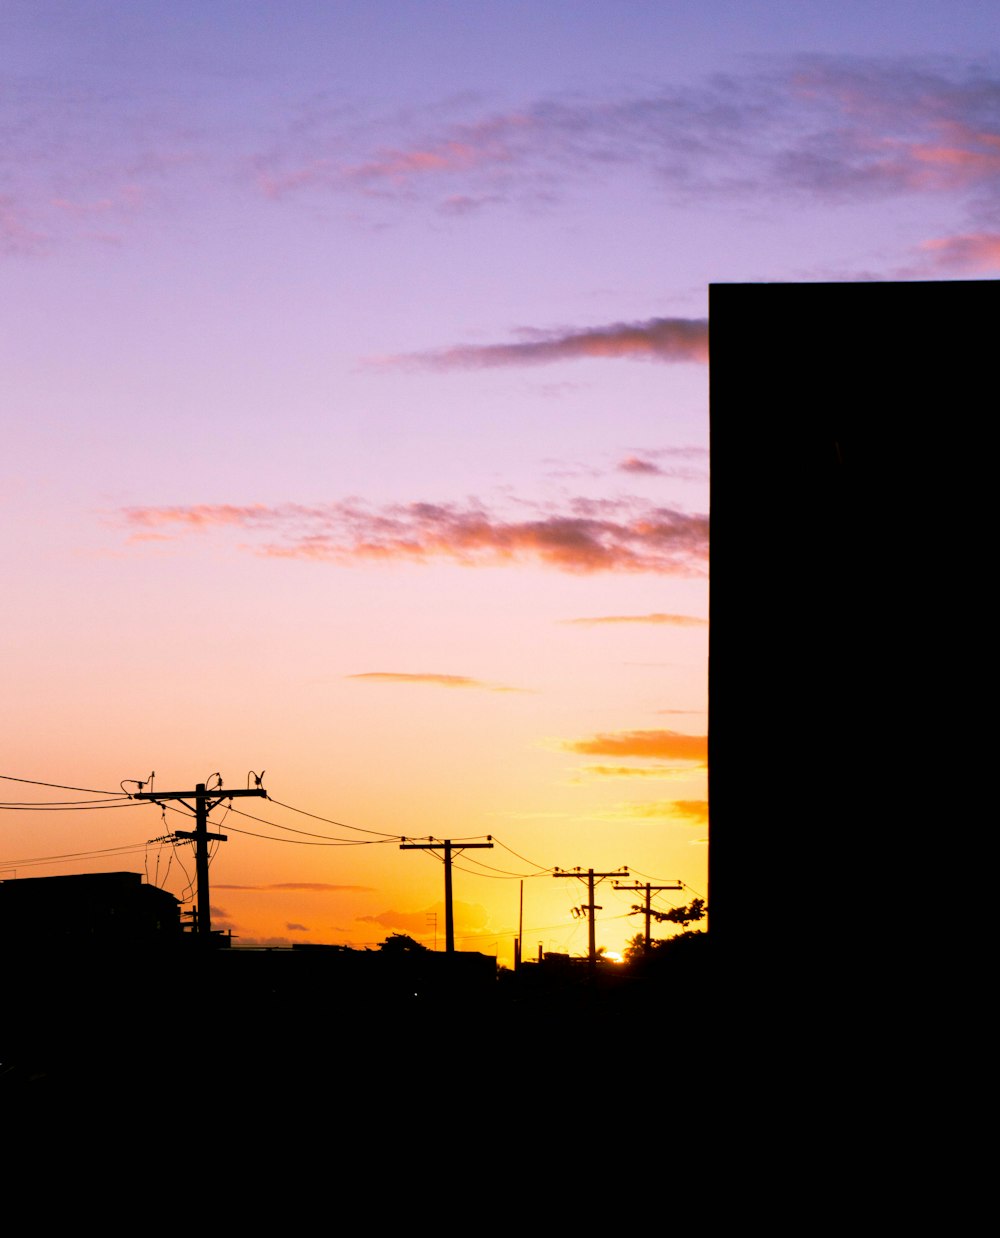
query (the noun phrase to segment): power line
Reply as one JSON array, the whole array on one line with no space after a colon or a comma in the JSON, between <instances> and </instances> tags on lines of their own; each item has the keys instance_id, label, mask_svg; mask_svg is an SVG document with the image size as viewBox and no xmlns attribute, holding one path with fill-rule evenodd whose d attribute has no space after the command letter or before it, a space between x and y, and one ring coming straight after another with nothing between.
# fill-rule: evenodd
<instances>
[{"instance_id":1,"label":"power line","mask_svg":"<svg viewBox=\"0 0 1000 1238\"><path fill-rule=\"evenodd\" d=\"M358 832L377 835L381 837L395 841L400 840L403 836L399 832L391 834L380 831L350 825L312 813L278 801L267 795L267 799L279 806L328 824L332 824L342 828Z\"/></svg>"},{"instance_id":2,"label":"power line","mask_svg":"<svg viewBox=\"0 0 1000 1238\"><path fill-rule=\"evenodd\" d=\"M80 787L28 779L7 775L0 774L0 779L33 785L44 786L59 789L78 791L100 795L113 796L119 797L121 792L117 793L104 789L98 789Z\"/></svg>"},{"instance_id":3,"label":"power line","mask_svg":"<svg viewBox=\"0 0 1000 1238\"><path fill-rule=\"evenodd\" d=\"M452 845L458 845L460 850L485 848L492 849L493 841L464 843L451 839L445 839L438 842L429 839L426 843L400 843L400 850L416 849L431 851L444 849L446 937L446 953L450 955L454 954L455 946L452 876Z\"/></svg>"},{"instance_id":4,"label":"power line","mask_svg":"<svg viewBox=\"0 0 1000 1238\"><path fill-rule=\"evenodd\" d=\"M109 796L98 799L50 801L5 801L0 806L17 808L22 807L30 808L37 805L46 806L69 806L98 804L122 801L127 801L130 797L122 795Z\"/></svg>"},{"instance_id":5,"label":"power line","mask_svg":"<svg viewBox=\"0 0 1000 1238\"><path fill-rule=\"evenodd\" d=\"M486 863L471 855L467 861L497 874L500 879L518 879L523 880L547 875L551 870L535 873L520 873L500 869ZM480 876L489 876L489 873L479 873ZM464 870L471 872L475 870Z\"/></svg>"},{"instance_id":6,"label":"power line","mask_svg":"<svg viewBox=\"0 0 1000 1238\"><path fill-rule=\"evenodd\" d=\"M492 840L523 862L539 869L543 875L553 871L551 866L547 867L539 865L516 852L494 835Z\"/></svg>"},{"instance_id":7,"label":"power line","mask_svg":"<svg viewBox=\"0 0 1000 1238\"><path fill-rule=\"evenodd\" d=\"M588 920L589 950L588 954L590 971L592 976L596 969L596 953L595 912L603 909L594 903L595 879L600 880L628 875L628 869L624 868L611 872L596 872L593 868L583 871L578 867L571 871L556 869L551 875L558 878L570 877L588 881L588 902L579 909Z\"/></svg>"},{"instance_id":8,"label":"power line","mask_svg":"<svg viewBox=\"0 0 1000 1238\"><path fill-rule=\"evenodd\" d=\"M148 792L140 790L133 798L157 802L162 808L167 801L177 800L183 802L193 798L196 827L193 832L175 831L177 837L194 839L197 888L197 932L206 945L211 939L211 911L209 889L209 841L226 841L226 835L207 831L208 815L222 800L231 800L235 797L253 796L264 797L267 792L261 787L223 790L221 776L218 786L209 792L205 783L197 784L193 791Z\"/></svg>"},{"instance_id":9,"label":"power line","mask_svg":"<svg viewBox=\"0 0 1000 1238\"><path fill-rule=\"evenodd\" d=\"M363 845L381 845L388 842L395 842L402 839L401 835L381 836L375 839L361 840L339 839L331 836L300 830L261 818L241 810L232 808L231 812L274 828L312 838L325 840L328 845L358 846ZM273 841L288 842L294 840L280 839L273 839ZM236 832L242 832L230 826ZM344 827L348 828L360 828L358 827ZM266 837L261 835L254 835L260 837Z\"/></svg>"},{"instance_id":10,"label":"power line","mask_svg":"<svg viewBox=\"0 0 1000 1238\"><path fill-rule=\"evenodd\" d=\"M97 849L75 853L11 860L0 860L0 870L15 869L58 863L69 860L84 859L94 859L102 856L135 854L145 851L149 844L144 843L124 844L119 846L105 849Z\"/></svg>"},{"instance_id":11,"label":"power line","mask_svg":"<svg viewBox=\"0 0 1000 1238\"><path fill-rule=\"evenodd\" d=\"M226 828L231 832L268 841L292 845L323 847L333 847L383 845L388 842L396 841L392 839L344 840L313 841L306 839L291 839L262 834L244 829L228 824ZM284 828L277 825L275 828Z\"/></svg>"},{"instance_id":12,"label":"power line","mask_svg":"<svg viewBox=\"0 0 1000 1238\"><path fill-rule=\"evenodd\" d=\"M61 812L108 810L119 808L137 807L137 805L128 803L92 803L88 805L82 801L78 806L67 806L56 804L46 804L42 802L37 802L33 805L9 803L0 803L0 810L23 812L38 811Z\"/></svg>"}]
</instances>

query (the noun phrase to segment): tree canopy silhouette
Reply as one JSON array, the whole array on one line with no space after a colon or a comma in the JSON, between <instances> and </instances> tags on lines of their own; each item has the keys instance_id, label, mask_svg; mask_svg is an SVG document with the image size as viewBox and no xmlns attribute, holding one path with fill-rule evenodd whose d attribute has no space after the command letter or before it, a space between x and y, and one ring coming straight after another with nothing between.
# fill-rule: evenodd
<instances>
[{"instance_id":1,"label":"tree canopy silhouette","mask_svg":"<svg viewBox=\"0 0 1000 1238\"><path fill-rule=\"evenodd\" d=\"M693 922L702 920L708 911L704 899L696 897L689 905L673 908L663 912L651 909L650 914L658 923L667 922L679 924L686 928ZM632 914L645 914L645 908L637 905L633 905Z\"/></svg>"},{"instance_id":2,"label":"tree canopy silhouette","mask_svg":"<svg viewBox=\"0 0 1000 1238\"><path fill-rule=\"evenodd\" d=\"M392 932L383 942L379 943L379 950L390 954L413 953L423 953L428 952L429 948L423 945L408 935Z\"/></svg>"}]
</instances>

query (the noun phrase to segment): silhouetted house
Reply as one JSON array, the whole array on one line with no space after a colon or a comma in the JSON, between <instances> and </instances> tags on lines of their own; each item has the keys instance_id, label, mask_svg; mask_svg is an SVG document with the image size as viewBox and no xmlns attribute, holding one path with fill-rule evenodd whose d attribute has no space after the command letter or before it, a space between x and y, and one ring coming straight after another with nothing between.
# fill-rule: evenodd
<instances>
[{"instance_id":1,"label":"silhouetted house","mask_svg":"<svg viewBox=\"0 0 1000 1238\"><path fill-rule=\"evenodd\" d=\"M140 874L122 872L8 880L0 883L0 941L4 948L31 948L45 945L82 946L122 945L173 941L181 935L179 902L172 894L144 883Z\"/></svg>"}]
</instances>

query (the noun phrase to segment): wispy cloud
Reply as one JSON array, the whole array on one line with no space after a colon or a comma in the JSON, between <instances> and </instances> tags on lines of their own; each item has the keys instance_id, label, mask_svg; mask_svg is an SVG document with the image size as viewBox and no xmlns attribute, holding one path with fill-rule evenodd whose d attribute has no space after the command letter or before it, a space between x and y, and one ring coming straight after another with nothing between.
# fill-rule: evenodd
<instances>
[{"instance_id":1,"label":"wispy cloud","mask_svg":"<svg viewBox=\"0 0 1000 1238\"><path fill-rule=\"evenodd\" d=\"M123 243L143 217L161 213L185 197L204 196L205 183L196 184L191 172L224 163L230 155L219 156L223 147L181 90L168 100L165 93L156 98L126 87L112 89L67 79L12 73L6 77L0 109L8 112L0 156L0 177L8 191L0 203L0 252L45 256L72 242Z\"/></svg>"},{"instance_id":2,"label":"wispy cloud","mask_svg":"<svg viewBox=\"0 0 1000 1238\"><path fill-rule=\"evenodd\" d=\"M706 319L656 319L579 329L553 329L521 328L516 334L521 337L517 342L479 346L461 344L434 351L373 358L368 364L377 368L419 368L439 370L474 369L504 366L537 365L584 358L626 358L667 362L708 362L708 332Z\"/></svg>"},{"instance_id":3,"label":"wispy cloud","mask_svg":"<svg viewBox=\"0 0 1000 1238\"><path fill-rule=\"evenodd\" d=\"M418 502L371 509L356 499L317 505L200 505L165 507L128 507L118 514L134 541L233 527L256 538L246 547L260 556L343 563L357 560L421 563L442 559L468 566L492 566L534 562L569 572L585 574L610 571L703 574L707 555L709 517L656 506L639 499L594 500L578 498L558 510L538 504L534 519L503 518L481 505Z\"/></svg>"},{"instance_id":4,"label":"wispy cloud","mask_svg":"<svg viewBox=\"0 0 1000 1238\"><path fill-rule=\"evenodd\" d=\"M680 782L689 784L693 775L698 776L702 773L705 767L701 765L693 767L685 761L672 764L649 763L642 765L584 765L565 778L566 785L577 786L592 786L595 780L606 783L616 780L642 780L660 782Z\"/></svg>"},{"instance_id":5,"label":"wispy cloud","mask_svg":"<svg viewBox=\"0 0 1000 1238\"><path fill-rule=\"evenodd\" d=\"M982 232L930 239L922 243L920 248L932 267L948 270L984 272L1000 270L1000 232Z\"/></svg>"},{"instance_id":6,"label":"wispy cloud","mask_svg":"<svg viewBox=\"0 0 1000 1238\"><path fill-rule=\"evenodd\" d=\"M678 771L673 767L643 767L591 765L583 768L585 773L595 775L602 778L623 778L627 779L642 778L648 778L667 781L676 780ZM683 775L687 778L687 770Z\"/></svg>"},{"instance_id":7,"label":"wispy cloud","mask_svg":"<svg viewBox=\"0 0 1000 1238\"><path fill-rule=\"evenodd\" d=\"M162 93L152 102L140 92L88 90L77 85L12 79L6 88L12 115L0 161L8 196L0 204L0 245L9 253L41 253L68 239L102 239L133 234L137 205L144 214L245 189L274 203L305 195L353 195L371 203L424 208L456 222L486 210L559 209L568 198L611 183L624 169L643 177L660 201L754 206L780 192L819 202L855 202L912 194L950 197L980 227L995 227L1000 173L999 73L994 62L948 57L799 56L770 59L686 85L664 82L643 91L529 97L508 108L493 108L471 95L389 115L310 98L266 119L197 110L201 89ZM455 364L505 364L470 354Z\"/></svg>"},{"instance_id":8,"label":"wispy cloud","mask_svg":"<svg viewBox=\"0 0 1000 1238\"><path fill-rule=\"evenodd\" d=\"M475 689L503 693L518 693L526 690L488 682L460 675L433 673L368 672L345 676L345 678L377 682L430 685L452 688Z\"/></svg>"},{"instance_id":9,"label":"wispy cloud","mask_svg":"<svg viewBox=\"0 0 1000 1238\"><path fill-rule=\"evenodd\" d=\"M587 739L564 741L562 745L568 751L590 755L699 761L704 762L707 758L707 736L684 734L669 730L639 730L637 731L602 733Z\"/></svg>"},{"instance_id":10,"label":"wispy cloud","mask_svg":"<svg viewBox=\"0 0 1000 1238\"><path fill-rule=\"evenodd\" d=\"M27 255L40 253L47 248L49 237L38 229L37 224L30 222L22 205L9 195L0 195L0 252L9 255Z\"/></svg>"},{"instance_id":11,"label":"wispy cloud","mask_svg":"<svg viewBox=\"0 0 1000 1238\"><path fill-rule=\"evenodd\" d=\"M528 99L508 110L484 111L481 101L467 97L453 107L408 111L389 138L384 123L332 117L326 112L296 117L280 142L255 160L261 187L273 197L306 190L351 191L460 211L519 201L535 209L632 167L644 173L664 197L704 203L716 198L745 200L783 188L826 200L854 200L904 193L989 193L995 188L1000 166L996 101L1000 77L994 64L953 57L922 58L800 55L773 59L686 85L662 84L646 91L603 96L577 94Z\"/></svg>"},{"instance_id":12,"label":"wispy cloud","mask_svg":"<svg viewBox=\"0 0 1000 1238\"><path fill-rule=\"evenodd\" d=\"M678 614L654 612L642 615L615 615L577 618L560 621L566 624L587 626L624 624L663 625L681 627L706 627L709 620L693 616Z\"/></svg>"},{"instance_id":13,"label":"wispy cloud","mask_svg":"<svg viewBox=\"0 0 1000 1238\"><path fill-rule=\"evenodd\" d=\"M626 473L634 477L667 478L680 481L702 483L708 480L709 453L707 448L691 445L682 447L638 449L610 466L611 471ZM608 474L609 465L600 466L556 457L545 457L542 462L546 466L547 476L561 480L604 477Z\"/></svg>"},{"instance_id":14,"label":"wispy cloud","mask_svg":"<svg viewBox=\"0 0 1000 1238\"><path fill-rule=\"evenodd\" d=\"M650 460L635 456L629 456L620 461L617 467L619 471L634 474L662 475L663 471L660 466Z\"/></svg>"},{"instance_id":15,"label":"wispy cloud","mask_svg":"<svg viewBox=\"0 0 1000 1238\"><path fill-rule=\"evenodd\" d=\"M707 800L679 800L673 802L674 815L684 817L693 824L700 825L707 824L709 819L709 805Z\"/></svg>"},{"instance_id":16,"label":"wispy cloud","mask_svg":"<svg viewBox=\"0 0 1000 1238\"><path fill-rule=\"evenodd\" d=\"M429 918L435 914L443 932L444 910L442 903L416 912L406 912L395 910L388 910L378 914L356 917L360 922L374 924L390 930L403 932L417 939L432 937L434 930ZM483 906L455 901L453 905L456 926L467 932L486 928L490 917Z\"/></svg>"},{"instance_id":17,"label":"wispy cloud","mask_svg":"<svg viewBox=\"0 0 1000 1238\"><path fill-rule=\"evenodd\" d=\"M697 807L702 801L650 801L619 804L599 814L602 819L616 820L631 819L651 819L680 820L695 826L703 826L707 824L707 802L704 802L704 814Z\"/></svg>"}]
</instances>

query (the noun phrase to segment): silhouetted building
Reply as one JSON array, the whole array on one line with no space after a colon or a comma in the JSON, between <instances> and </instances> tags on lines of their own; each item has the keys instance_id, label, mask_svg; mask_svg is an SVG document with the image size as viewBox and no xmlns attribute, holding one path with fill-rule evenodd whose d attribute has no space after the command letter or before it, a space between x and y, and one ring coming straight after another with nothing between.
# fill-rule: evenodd
<instances>
[{"instance_id":1,"label":"silhouetted building","mask_svg":"<svg viewBox=\"0 0 1000 1238\"><path fill-rule=\"evenodd\" d=\"M172 894L144 883L140 874L121 872L17 879L0 882L0 941L5 949L57 944L80 946L119 945L176 939L181 933L179 902Z\"/></svg>"},{"instance_id":2,"label":"silhouetted building","mask_svg":"<svg viewBox=\"0 0 1000 1238\"><path fill-rule=\"evenodd\" d=\"M967 752L956 740L976 719L968 709L984 673L984 643L972 632L978 583L985 567L983 514L993 483L987 426L995 399L995 362L1000 283L983 282L715 285L710 290L711 471L711 568L709 704L710 902L713 941L748 983L777 964L785 981L834 977L843 993L859 978L879 1002L918 956L913 910L929 893L958 804L954 757Z\"/></svg>"}]
</instances>

